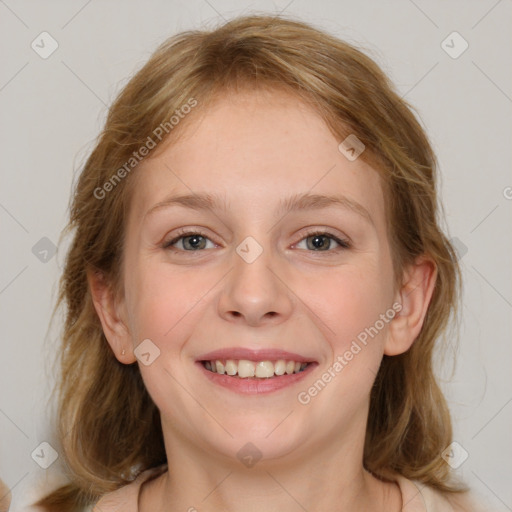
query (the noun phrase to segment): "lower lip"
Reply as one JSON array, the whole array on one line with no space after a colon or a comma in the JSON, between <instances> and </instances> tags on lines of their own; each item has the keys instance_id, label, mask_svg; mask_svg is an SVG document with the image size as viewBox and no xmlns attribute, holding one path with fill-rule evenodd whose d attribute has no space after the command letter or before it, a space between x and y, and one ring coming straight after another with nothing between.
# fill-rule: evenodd
<instances>
[{"instance_id":1,"label":"lower lip","mask_svg":"<svg viewBox=\"0 0 512 512\"><path fill-rule=\"evenodd\" d=\"M238 393L254 395L274 392L296 384L302 380L313 370L317 363L311 363L302 371L296 374L287 374L280 376L276 376L269 378L245 378L233 377L223 374L214 373L206 369L201 362L197 362L200 368L208 379L216 384Z\"/></svg>"}]
</instances>

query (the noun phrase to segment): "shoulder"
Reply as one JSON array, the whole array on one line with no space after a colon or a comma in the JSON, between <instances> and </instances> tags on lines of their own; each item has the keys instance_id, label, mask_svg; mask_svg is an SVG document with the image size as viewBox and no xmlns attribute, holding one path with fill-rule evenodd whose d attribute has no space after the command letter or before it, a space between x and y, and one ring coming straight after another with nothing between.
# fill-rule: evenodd
<instances>
[{"instance_id":1,"label":"shoulder","mask_svg":"<svg viewBox=\"0 0 512 512\"><path fill-rule=\"evenodd\" d=\"M484 512L484 509L471 492L454 494L441 492L416 480L409 480L401 476L397 476L396 480L399 485L402 492L403 504L403 512Z\"/></svg>"},{"instance_id":2,"label":"shoulder","mask_svg":"<svg viewBox=\"0 0 512 512\"><path fill-rule=\"evenodd\" d=\"M122 509L125 512L137 512L138 506L138 498L141 485L146 481L161 474L167 470L167 464L146 470L141 473L129 484L117 490L104 495L97 503L83 512L117 512Z\"/></svg>"},{"instance_id":3,"label":"shoulder","mask_svg":"<svg viewBox=\"0 0 512 512\"><path fill-rule=\"evenodd\" d=\"M454 512L488 512L489 509L483 505L482 499L471 492L466 492L468 493L464 493L446 496L447 501L451 504Z\"/></svg>"}]
</instances>

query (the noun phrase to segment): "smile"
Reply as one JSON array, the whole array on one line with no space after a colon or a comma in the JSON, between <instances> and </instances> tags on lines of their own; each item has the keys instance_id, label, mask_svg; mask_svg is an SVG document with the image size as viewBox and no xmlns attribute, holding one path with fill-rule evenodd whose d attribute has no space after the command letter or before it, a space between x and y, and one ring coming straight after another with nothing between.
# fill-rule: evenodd
<instances>
[{"instance_id":1,"label":"smile","mask_svg":"<svg viewBox=\"0 0 512 512\"><path fill-rule=\"evenodd\" d=\"M242 359L238 360L230 359L218 360L202 361L203 366L210 372L242 379L249 378L267 379L279 376L296 374L305 370L309 363L290 360L281 359L274 361L267 360L254 362L249 360Z\"/></svg>"},{"instance_id":2,"label":"smile","mask_svg":"<svg viewBox=\"0 0 512 512\"><path fill-rule=\"evenodd\" d=\"M214 385L239 394L258 396L275 392L294 386L304 379L318 366L318 362L309 356L276 349L253 349L238 347L230 347L203 354L196 359L196 364L204 376Z\"/></svg>"}]
</instances>

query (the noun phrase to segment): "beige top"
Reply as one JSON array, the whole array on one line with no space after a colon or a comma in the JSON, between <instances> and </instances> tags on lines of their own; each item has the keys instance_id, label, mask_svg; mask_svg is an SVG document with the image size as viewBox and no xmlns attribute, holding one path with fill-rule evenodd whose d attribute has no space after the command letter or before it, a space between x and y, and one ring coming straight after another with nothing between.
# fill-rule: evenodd
<instances>
[{"instance_id":1,"label":"beige top","mask_svg":"<svg viewBox=\"0 0 512 512\"><path fill-rule=\"evenodd\" d=\"M416 481L409 480L401 476L397 476L396 480L399 485L402 495L403 505L402 512L457 512L443 496L437 491ZM101 498L92 509L92 512L138 512L138 499L140 488L143 482L159 475L167 470L167 464L144 471L131 483L113 492L109 493ZM470 507L469 511L473 512L480 509Z\"/></svg>"}]
</instances>

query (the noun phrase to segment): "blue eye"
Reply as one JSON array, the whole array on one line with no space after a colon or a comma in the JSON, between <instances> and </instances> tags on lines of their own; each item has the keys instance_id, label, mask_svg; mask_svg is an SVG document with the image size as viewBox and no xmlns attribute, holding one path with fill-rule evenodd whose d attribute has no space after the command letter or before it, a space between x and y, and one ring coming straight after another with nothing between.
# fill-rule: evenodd
<instances>
[{"instance_id":1,"label":"blue eye","mask_svg":"<svg viewBox=\"0 0 512 512\"><path fill-rule=\"evenodd\" d=\"M180 233L171 240L164 243L162 248L171 250L175 252L179 251L192 252L199 252L204 249L210 248L214 248L215 244L203 233L199 231L187 231ZM330 232L322 231L315 231L308 234L299 241L298 245L306 240L306 249L315 252L333 252L332 242L338 245L337 250L347 249L350 248L350 241L339 238ZM181 247L173 247L173 246L181 242ZM213 247L206 247L209 241Z\"/></svg>"},{"instance_id":2,"label":"blue eye","mask_svg":"<svg viewBox=\"0 0 512 512\"><path fill-rule=\"evenodd\" d=\"M320 231L315 231L306 235L299 243L306 241L306 250L310 250L316 252L333 252L328 250L331 249L331 241L335 241L334 242L343 249L347 249L350 247L350 243L346 240L338 238L333 234L328 232ZM308 243L309 239L312 242Z\"/></svg>"},{"instance_id":3,"label":"blue eye","mask_svg":"<svg viewBox=\"0 0 512 512\"><path fill-rule=\"evenodd\" d=\"M167 249L179 242L182 241L182 250L195 252L199 249L206 249L206 241L210 239L200 232L185 232L176 237L170 241L165 243L163 247Z\"/></svg>"}]
</instances>

